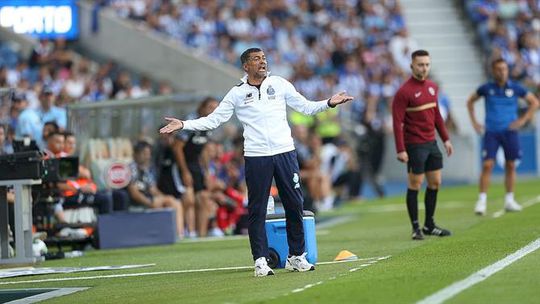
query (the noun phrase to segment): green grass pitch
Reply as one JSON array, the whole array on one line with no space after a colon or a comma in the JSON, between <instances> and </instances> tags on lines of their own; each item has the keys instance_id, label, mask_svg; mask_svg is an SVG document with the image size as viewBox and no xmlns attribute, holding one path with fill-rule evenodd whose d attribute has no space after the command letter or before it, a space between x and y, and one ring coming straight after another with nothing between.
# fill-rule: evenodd
<instances>
[{"instance_id":1,"label":"green grass pitch","mask_svg":"<svg viewBox=\"0 0 540 304\"><path fill-rule=\"evenodd\" d=\"M504 192L501 184L493 185L489 192L488 215L484 217L475 216L472 211L477 197L476 186L444 187L440 192L436 215L438 225L452 230L453 236L446 238L428 237L423 241L410 241L410 227L403 196L358 203L349 203L335 211L320 216L349 219L334 226L318 229L317 234L319 261L330 261L342 250L347 249L362 258L392 256L385 260L318 265L316 271L305 273L291 273L279 269L274 277L254 278L252 268L191 273L175 273L140 276L16 284L1 284L7 282L128 274L252 265L247 238L234 238L224 241L181 242L174 245L116 250L89 251L83 257L40 263L42 267L118 265L156 263L151 267L118 271L108 271L23 277L0 280L0 289L72 287L91 287L86 291L50 300L45 303L258 303L262 302L281 303L414 303L494 263L540 237L540 203L534 204L540 193L540 181L536 179L517 183L516 198L520 203L529 202L530 206L519 213L505 214L495 219L492 214L502 209ZM469 288L450 299L447 303L539 303L538 282L540 275L540 249L526 256L480 283ZM422 223L424 215L423 203L420 203L420 218ZM423 201L423 192L418 199Z\"/></svg>"}]
</instances>

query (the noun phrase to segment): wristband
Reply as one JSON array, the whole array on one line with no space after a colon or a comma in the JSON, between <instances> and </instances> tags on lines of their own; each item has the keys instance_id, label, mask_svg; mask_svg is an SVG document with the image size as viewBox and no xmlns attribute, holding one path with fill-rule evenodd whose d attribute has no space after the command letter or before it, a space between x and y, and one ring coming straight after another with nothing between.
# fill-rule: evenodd
<instances>
[{"instance_id":1,"label":"wristband","mask_svg":"<svg viewBox=\"0 0 540 304\"><path fill-rule=\"evenodd\" d=\"M332 106L330 103L331 98L329 98L327 102L328 107L333 108L337 107L335 106L337 105Z\"/></svg>"}]
</instances>

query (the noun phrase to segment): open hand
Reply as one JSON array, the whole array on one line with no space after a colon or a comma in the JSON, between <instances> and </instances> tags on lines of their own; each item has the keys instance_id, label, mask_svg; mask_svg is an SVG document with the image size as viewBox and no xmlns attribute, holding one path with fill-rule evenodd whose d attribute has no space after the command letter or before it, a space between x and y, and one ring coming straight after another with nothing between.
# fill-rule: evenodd
<instances>
[{"instance_id":1,"label":"open hand","mask_svg":"<svg viewBox=\"0 0 540 304\"><path fill-rule=\"evenodd\" d=\"M161 133L171 133L177 130L181 130L184 126L183 122L181 120L174 118L168 117L163 118L168 121L170 122L165 126L158 131Z\"/></svg>"},{"instance_id":2,"label":"open hand","mask_svg":"<svg viewBox=\"0 0 540 304\"><path fill-rule=\"evenodd\" d=\"M328 102L331 107L334 107L338 105L349 101L354 99L354 97L347 95L344 91L337 94L336 94L330 98L329 102Z\"/></svg>"}]
</instances>

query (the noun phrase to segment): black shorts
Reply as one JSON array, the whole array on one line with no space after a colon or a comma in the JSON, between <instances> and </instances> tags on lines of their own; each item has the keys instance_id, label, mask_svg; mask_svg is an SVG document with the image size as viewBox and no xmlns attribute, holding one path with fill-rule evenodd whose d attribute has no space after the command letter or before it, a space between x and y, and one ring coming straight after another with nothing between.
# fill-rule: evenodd
<instances>
[{"instance_id":1,"label":"black shorts","mask_svg":"<svg viewBox=\"0 0 540 304\"><path fill-rule=\"evenodd\" d=\"M411 144L406 146L406 150L408 154L409 160L407 164L407 169L409 173L418 174L422 174L426 172L438 170L443 168L443 156L437 145L436 141L426 143L418 144Z\"/></svg>"},{"instance_id":2,"label":"black shorts","mask_svg":"<svg viewBox=\"0 0 540 304\"><path fill-rule=\"evenodd\" d=\"M198 192L206 189L205 178L203 170L199 164L197 163L188 163L187 165L193 179L193 184L194 192Z\"/></svg>"}]
</instances>

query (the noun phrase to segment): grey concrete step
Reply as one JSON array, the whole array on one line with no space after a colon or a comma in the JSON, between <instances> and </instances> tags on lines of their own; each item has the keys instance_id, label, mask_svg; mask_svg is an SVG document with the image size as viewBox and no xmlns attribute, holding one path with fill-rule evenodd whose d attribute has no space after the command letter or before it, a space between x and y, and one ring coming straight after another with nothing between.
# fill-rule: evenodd
<instances>
[{"instance_id":1,"label":"grey concrete step","mask_svg":"<svg viewBox=\"0 0 540 304\"><path fill-rule=\"evenodd\" d=\"M438 33L442 35L443 34L449 32L465 32L469 29L466 25L458 23L452 22L453 23L447 22L440 22L434 23L418 22L410 24L408 20L408 27L411 33L426 34Z\"/></svg>"}]
</instances>

